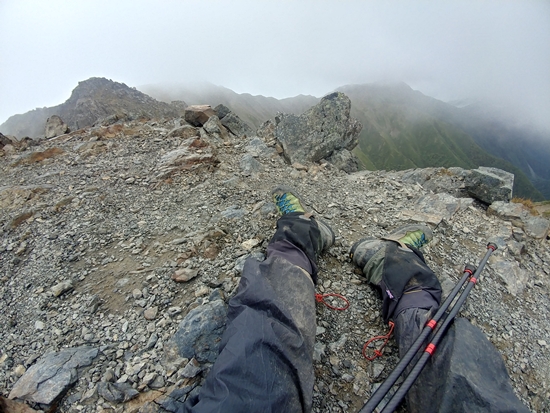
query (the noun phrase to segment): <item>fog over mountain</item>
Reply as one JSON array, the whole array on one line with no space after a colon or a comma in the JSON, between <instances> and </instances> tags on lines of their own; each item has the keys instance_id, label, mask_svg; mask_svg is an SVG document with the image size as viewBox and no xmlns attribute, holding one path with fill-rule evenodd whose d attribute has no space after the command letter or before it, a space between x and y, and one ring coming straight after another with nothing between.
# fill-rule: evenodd
<instances>
[{"instance_id":1,"label":"fog over mountain","mask_svg":"<svg viewBox=\"0 0 550 413\"><path fill-rule=\"evenodd\" d=\"M68 99L75 84L92 76L110 78L137 87L154 84L208 81L241 93L285 98L300 95L322 96L342 85L371 83L379 81L402 81L425 94L444 101L489 99L507 107L524 122L550 129L550 9L548 1L529 0L518 2L484 1L409 2L405 3L347 1L299 1L258 2L249 0L196 2L165 1L161 3L146 0L109 2L105 0L71 2L53 1L3 0L0 4L0 23L6 35L0 37L0 52L3 58L0 79L0 123L10 116L44 106L52 107Z\"/></svg>"}]
</instances>

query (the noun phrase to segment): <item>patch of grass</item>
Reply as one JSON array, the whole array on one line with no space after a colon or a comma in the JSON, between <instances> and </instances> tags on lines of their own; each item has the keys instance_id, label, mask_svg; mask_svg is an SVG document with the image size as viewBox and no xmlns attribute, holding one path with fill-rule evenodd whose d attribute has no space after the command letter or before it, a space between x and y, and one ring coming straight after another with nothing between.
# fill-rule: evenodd
<instances>
[{"instance_id":1,"label":"patch of grass","mask_svg":"<svg viewBox=\"0 0 550 413\"><path fill-rule=\"evenodd\" d=\"M535 216L539 215L534 202L530 199L521 198L517 197L513 197L515 198L512 198L511 202L515 203L519 203L523 205L530 213L530 214Z\"/></svg>"}]
</instances>

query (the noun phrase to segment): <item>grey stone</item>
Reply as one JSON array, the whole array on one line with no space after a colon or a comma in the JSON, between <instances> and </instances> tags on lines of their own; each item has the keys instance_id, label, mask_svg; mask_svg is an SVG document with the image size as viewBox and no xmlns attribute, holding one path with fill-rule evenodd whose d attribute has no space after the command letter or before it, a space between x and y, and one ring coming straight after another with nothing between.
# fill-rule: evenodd
<instances>
[{"instance_id":1,"label":"grey stone","mask_svg":"<svg viewBox=\"0 0 550 413\"><path fill-rule=\"evenodd\" d=\"M148 320L154 320L157 316L158 312L158 308L156 305L145 310L143 314L144 314L144 317Z\"/></svg>"},{"instance_id":2,"label":"grey stone","mask_svg":"<svg viewBox=\"0 0 550 413\"><path fill-rule=\"evenodd\" d=\"M237 136L252 136L254 133L253 129L235 114L231 112L224 116L221 120L222 125L226 127L231 133Z\"/></svg>"},{"instance_id":3,"label":"grey stone","mask_svg":"<svg viewBox=\"0 0 550 413\"><path fill-rule=\"evenodd\" d=\"M203 126L203 129L209 134L223 138L227 138L227 132L225 128L220 121L220 120L217 115L212 115L208 120Z\"/></svg>"},{"instance_id":4,"label":"grey stone","mask_svg":"<svg viewBox=\"0 0 550 413\"><path fill-rule=\"evenodd\" d=\"M222 104L218 104L214 109L215 112L219 119L223 119L226 115L230 113L231 111L229 108Z\"/></svg>"},{"instance_id":5,"label":"grey stone","mask_svg":"<svg viewBox=\"0 0 550 413\"><path fill-rule=\"evenodd\" d=\"M202 368L198 362L195 358L192 358L187 364L181 371L180 375L183 377L188 378L192 378L199 374L202 370Z\"/></svg>"},{"instance_id":6,"label":"grey stone","mask_svg":"<svg viewBox=\"0 0 550 413\"><path fill-rule=\"evenodd\" d=\"M162 409L169 412L175 412L184 411L184 403L189 396L192 391L197 387L198 382L195 382L173 391L167 396L160 398L159 401Z\"/></svg>"},{"instance_id":7,"label":"grey stone","mask_svg":"<svg viewBox=\"0 0 550 413\"><path fill-rule=\"evenodd\" d=\"M487 212L488 215L495 215L505 220L509 221L516 220L520 220L524 216L525 212L522 204L517 203L513 203L501 201L495 201L488 207Z\"/></svg>"},{"instance_id":8,"label":"grey stone","mask_svg":"<svg viewBox=\"0 0 550 413\"><path fill-rule=\"evenodd\" d=\"M180 324L176 333L172 339L177 346L181 356L189 359L194 357L200 362L214 362L218 354L219 340L225 328L227 313L227 305L221 300L217 300L193 309L189 313Z\"/></svg>"},{"instance_id":9,"label":"grey stone","mask_svg":"<svg viewBox=\"0 0 550 413\"><path fill-rule=\"evenodd\" d=\"M245 215L247 211L244 209L240 209L236 206L232 206L221 212L222 216L229 219L234 219L241 218Z\"/></svg>"},{"instance_id":10,"label":"grey stone","mask_svg":"<svg viewBox=\"0 0 550 413\"><path fill-rule=\"evenodd\" d=\"M66 349L56 353L49 353L42 357L36 364L32 365L14 386L9 395L9 399L19 399L47 405L51 404L67 391L76 381L79 375L79 369L90 365L98 354L98 349L87 346L82 347Z\"/></svg>"},{"instance_id":11,"label":"grey stone","mask_svg":"<svg viewBox=\"0 0 550 413\"><path fill-rule=\"evenodd\" d=\"M156 344L159 338L157 333L155 332L153 332L149 338L149 339L145 347L145 350L148 350L153 348Z\"/></svg>"},{"instance_id":12,"label":"grey stone","mask_svg":"<svg viewBox=\"0 0 550 413\"><path fill-rule=\"evenodd\" d=\"M126 383L99 382L97 386L98 394L105 399L113 403L122 403L130 400L138 396L139 392L132 388L132 386Z\"/></svg>"},{"instance_id":13,"label":"grey stone","mask_svg":"<svg viewBox=\"0 0 550 413\"><path fill-rule=\"evenodd\" d=\"M199 134L198 130L194 127L190 125L182 125L184 126L177 127L173 129L169 132L167 136L170 137L178 137L186 139L198 136Z\"/></svg>"},{"instance_id":14,"label":"grey stone","mask_svg":"<svg viewBox=\"0 0 550 413\"><path fill-rule=\"evenodd\" d=\"M487 204L491 204L497 201L510 201L512 198L514 175L510 173L496 168L480 167L472 171L465 177L465 189L471 196Z\"/></svg>"},{"instance_id":15,"label":"grey stone","mask_svg":"<svg viewBox=\"0 0 550 413\"><path fill-rule=\"evenodd\" d=\"M528 280L527 272L519 267L517 263L509 261L494 255L490 257L489 262L496 275L504 282L509 293L516 296L522 293Z\"/></svg>"},{"instance_id":16,"label":"grey stone","mask_svg":"<svg viewBox=\"0 0 550 413\"><path fill-rule=\"evenodd\" d=\"M283 155L286 161L291 164L296 163L316 162L331 156L336 151L344 149L352 150L357 144L362 125L357 121L350 118L351 102L347 96L340 92L335 92L324 97L319 104L311 108L302 115L282 114L276 117L275 137L283 149Z\"/></svg>"},{"instance_id":17,"label":"grey stone","mask_svg":"<svg viewBox=\"0 0 550 413\"><path fill-rule=\"evenodd\" d=\"M384 368L384 364L383 364L376 361L374 362L373 363L373 377L378 377L383 372Z\"/></svg>"},{"instance_id":18,"label":"grey stone","mask_svg":"<svg viewBox=\"0 0 550 413\"><path fill-rule=\"evenodd\" d=\"M242 170L245 175L249 175L257 173L262 171L263 169L262 164L256 160L253 156L249 154L245 154L241 159L240 164L240 166Z\"/></svg>"},{"instance_id":19,"label":"grey stone","mask_svg":"<svg viewBox=\"0 0 550 413\"><path fill-rule=\"evenodd\" d=\"M70 130L68 126L58 115L53 115L47 119L45 127L45 136L47 139L62 135L69 132Z\"/></svg>"},{"instance_id":20,"label":"grey stone","mask_svg":"<svg viewBox=\"0 0 550 413\"><path fill-rule=\"evenodd\" d=\"M148 385L153 389L159 389L165 386L165 382L164 378L160 375L156 375L158 376Z\"/></svg>"},{"instance_id":21,"label":"grey stone","mask_svg":"<svg viewBox=\"0 0 550 413\"><path fill-rule=\"evenodd\" d=\"M63 294L64 293L69 291L73 289L73 284L71 280L66 280L57 284L51 288L51 290L54 296L57 297Z\"/></svg>"},{"instance_id":22,"label":"grey stone","mask_svg":"<svg viewBox=\"0 0 550 413\"><path fill-rule=\"evenodd\" d=\"M404 209L401 213L402 218L409 219L413 221L429 223L437 225L444 219L448 220L457 212L466 208L472 204L473 200L470 198L455 198L454 196L444 193L437 194L430 194L420 197L414 205L412 209Z\"/></svg>"},{"instance_id":23,"label":"grey stone","mask_svg":"<svg viewBox=\"0 0 550 413\"><path fill-rule=\"evenodd\" d=\"M210 105L194 105L186 107L184 117L185 121L194 126L198 127L204 125L208 120L211 116L215 116L215 112Z\"/></svg>"},{"instance_id":24,"label":"grey stone","mask_svg":"<svg viewBox=\"0 0 550 413\"><path fill-rule=\"evenodd\" d=\"M550 227L550 221L547 219L542 217L526 215L523 219L524 226L523 228L526 234L531 237L537 239L543 239L547 237Z\"/></svg>"},{"instance_id":25,"label":"grey stone","mask_svg":"<svg viewBox=\"0 0 550 413\"><path fill-rule=\"evenodd\" d=\"M325 354L326 345L318 341L316 341L314 347L313 360L317 362L321 362L322 358Z\"/></svg>"},{"instance_id":26,"label":"grey stone","mask_svg":"<svg viewBox=\"0 0 550 413\"><path fill-rule=\"evenodd\" d=\"M257 137L254 137L245 148L248 153L253 157L266 158L270 157L276 153L274 149L267 146L262 140Z\"/></svg>"},{"instance_id":27,"label":"grey stone","mask_svg":"<svg viewBox=\"0 0 550 413\"><path fill-rule=\"evenodd\" d=\"M527 236L537 239L542 239L547 236L550 228L550 222L548 219L538 216L534 216L520 203L510 203L502 201L496 201L490 205L487 211L488 215L495 215L504 220L509 221L521 226Z\"/></svg>"},{"instance_id":28,"label":"grey stone","mask_svg":"<svg viewBox=\"0 0 550 413\"><path fill-rule=\"evenodd\" d=\"M339 151L335 152L330 156L326 159L335 166L335 167L348 173L355 172L359 170L359 164L357 158L348 150L344 148Z\"/></svg>"}]
</instances>

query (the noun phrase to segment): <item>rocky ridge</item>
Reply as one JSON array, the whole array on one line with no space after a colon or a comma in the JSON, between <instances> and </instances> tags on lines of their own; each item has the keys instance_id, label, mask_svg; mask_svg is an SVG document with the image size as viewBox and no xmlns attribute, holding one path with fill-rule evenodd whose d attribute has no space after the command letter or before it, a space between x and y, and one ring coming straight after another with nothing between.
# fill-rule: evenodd
<instances>
[{"instance_id":1,"label":"rocky ridge","mask_svg":"<svg viewBox=\"0 0 550 413\"><path fill-rule=\"evenodd\" d=\"M119 120L146 119L180 116L187 105L181 101L175 101L170 104L158 101L134 88L129 87L125 84L102 78L95 77L80 82L72 92L70 98L62 104L47 108L38 108L24 114L14 115L0 126L3 133L7 135L12 135L19 139L26 137L35 138L52 137L62 133L51 135L51 126L47 124L51 117L56 117L66 124L65 129L76 130L89 127L98 122L112 124Z\"/></svg>"},{"instance_id":2,"label":"rocky ridge","mask_svg":"<svg viewBox=\"0 0 550 413\"><path fill-rule=\"evenodd\" d=\"M177 411L178 405L198 389L216 355L211 350L221 333L226 302L236 290L244 261L250 255L262 260L278 216L269 194L273 186L282 182L296 187L309 202L309 206L334 228L338 241L320 260L319 293L341 293L351 302L348 311L333 311L319 303L317 310L317 342L315 348L314 412L356 412L397 361L397 349L392 340L385 349L385 357L370 363L360 355L365 341L388 330L381 320L380 300L348 258L349 247L362 236L381 236L406 221L425 220L434 228L434 240L424 252L447 293L460 276L465 263L477 263L484 253L487 240L494 240L499 246L460 314L479 326L502 353L518 396L535 412L550 411L549 325L550 255L547 238L548 222L525 212L520 205L497 200L490 207L467 195L467 180L471 173L460 168L346 173L326 161L287 164L276 149L276 141L229 132L219 111L200 126L191 126L179 117L161 120L116 120L114 124L83 129L32 146L12 147L0 158L0 226L0 395L25 402L34 409L74 412L134 412ZM212 334L206 343L192 340L201 335L193 326Z\"/></svg>"}]
</instances>

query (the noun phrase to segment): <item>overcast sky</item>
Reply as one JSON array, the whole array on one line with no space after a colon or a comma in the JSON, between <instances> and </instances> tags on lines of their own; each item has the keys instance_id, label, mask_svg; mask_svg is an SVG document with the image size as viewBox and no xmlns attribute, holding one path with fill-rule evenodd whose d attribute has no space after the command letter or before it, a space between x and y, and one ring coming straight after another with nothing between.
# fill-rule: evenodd
<instances>
[{"instance_id":1,"label":"overcast sky","mask_svg":"<svg viewBox=\"0 0 550 413\"><path fill-rule=\"evenodd\" d=\"M39 107L56 105L65 101L79 81L95 76L105 77L137 87L151 83L208 81L237 91L281 98L303 94L321 96L344 84L383 81L403 81L426 94L444 100L486 97L515 104L550 126L550 0L486 1L420 1L272 0L179 1L105 0L0 0L0 124L12 115Z\"/></svg>"}]
</instances>

